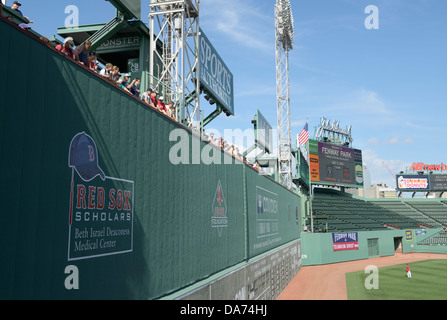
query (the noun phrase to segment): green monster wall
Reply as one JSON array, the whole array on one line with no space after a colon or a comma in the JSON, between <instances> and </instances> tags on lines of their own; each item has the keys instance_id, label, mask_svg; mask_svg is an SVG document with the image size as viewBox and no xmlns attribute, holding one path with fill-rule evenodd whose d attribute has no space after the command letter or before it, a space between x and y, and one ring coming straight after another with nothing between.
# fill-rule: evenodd
<instances>
[{"instance_id":1,"label":"green monster wall","mask_svg":"<svg viewBox=\"0 0 447 320\"><path fill-rule=\"evenodd\" d=\"M159 299L234 266L238 266L299 238L303 205L300 196L286 190L275 182L202 141L176 123L66 58L22 30L0 20L0 35L2 43L0 71L5 80L0 88L0 167L2 212L1 233L2 262L0 266L0 299ZM197 155L197 146L220 159L222 164L191 164ZM177 164L171 162L176 157L185 161Z\"/></svg>"}]
</instances>

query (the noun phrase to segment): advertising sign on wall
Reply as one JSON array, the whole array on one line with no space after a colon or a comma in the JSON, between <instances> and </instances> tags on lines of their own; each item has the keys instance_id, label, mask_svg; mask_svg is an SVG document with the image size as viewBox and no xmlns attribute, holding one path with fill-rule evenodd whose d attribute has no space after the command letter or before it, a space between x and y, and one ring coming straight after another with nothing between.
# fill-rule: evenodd
<instances>
[{"instance_id":1,"label":"advertising sign on wall","mask_svg":"<svg viewBox=\"0 0 447 320\"><path fill-rule=\"evenodd\" d=\"M429 191L430 189L429 175L402 175L400 174L395 176L397 181L396 185L398 190L417 191Z\"/></svg>"},{"instance_id":2,"label":"advertising sign on wall","mask_svg":"<svg viewBox=\"0 0 447 320\"><path fill-rule=\"evenodd\" d=\"M406 229L405 232L405 240L408 241L413 241L413 230L411 229Z\"/></svg>"},{"instance_id":3,"label":"advertising sign on wall","mask_svg":"<svg viewBox=\"0 0 447 320\"><path fill-rule=\"evenodd\" d=\"M71 142L69 152L69 165L72 169L72 175L70 196L68 254L68 260L78 260L128 252L133 251L133 204L134 182L119 178L106 176L98 163L98 152L95 141L83 131L74 136Z\"/></svg>"},{"instance_id":4,"label":"advertising sign on wall","mask_svg":"<svg viewBox=\"0 0 447 320\"><path fill-rule=\"evenodd\" d=\"M258 186L256 187L257 195L257 238L261 238L279 234L279 212L278 195L275 193Z\"/></svg>"},{"instance_id":5,"label":"advertising sign on wall","mask_svg":"<svg viewBox=\"0 0 447 320\"><path fill-rule=\"evenodd\" d=\"M355 250L359 250L358 239L358 233L356 232L346 232L344 233L332 233L333 243L333 251Z\"/></svg>"}]
</instances>

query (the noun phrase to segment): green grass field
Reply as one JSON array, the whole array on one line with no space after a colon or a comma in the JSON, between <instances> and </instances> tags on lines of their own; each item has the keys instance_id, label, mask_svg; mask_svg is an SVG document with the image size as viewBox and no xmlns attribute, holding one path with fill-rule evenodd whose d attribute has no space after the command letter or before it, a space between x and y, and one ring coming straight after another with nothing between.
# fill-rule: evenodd
<instances>
[{"instance_id":1,"label":"green grass field","mask_svg":"<svg viewBox=\"0 0 447 320\"><path fill-rule=\"evenodd\" d=\"M347 296L348 300L447 300L447 260L426 260L410 263L412 278L407 278L405 269L406 264L384 267L378 269L378 289L367 289L365 286L365 281L371 274L363 271L348 273L346 275ZM367 283L373 283L370 276Z\"/></svg>"}]
</instances>

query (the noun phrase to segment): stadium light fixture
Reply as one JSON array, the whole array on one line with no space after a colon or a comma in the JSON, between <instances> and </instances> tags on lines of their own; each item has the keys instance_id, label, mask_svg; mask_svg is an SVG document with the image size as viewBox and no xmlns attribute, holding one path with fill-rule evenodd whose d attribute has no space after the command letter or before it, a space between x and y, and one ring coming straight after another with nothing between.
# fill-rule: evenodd
<instances>
[{"instance_id":1,"label":"stadium light fixture","mask_svg":"<svg viewBox=\"0 0 447 320\"><path fill-rule=\"evenodd\" d=\"M290 0L279 0L278 9L279 13L278 22L278 32L280 40L283 45L284 50L288 51L293 49L294 30L293 25L294 22L291 7Z\"/></svg>"}]
</instances>

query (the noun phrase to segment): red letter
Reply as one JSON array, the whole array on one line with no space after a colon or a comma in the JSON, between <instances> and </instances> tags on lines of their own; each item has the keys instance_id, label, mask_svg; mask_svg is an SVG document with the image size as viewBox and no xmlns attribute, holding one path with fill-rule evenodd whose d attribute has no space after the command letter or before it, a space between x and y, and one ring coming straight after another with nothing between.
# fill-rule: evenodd
<instances>
[{"instance_id":1,"label":"red letter","mask_svg":"<svg viewBox=\"0 0 447 320\"><path fill-rule=\"evenodd\" d=\"M124 191L125 199L124 210L129 210L130 212L130 205L129 200L131 192L129 191Z\"/></svg>"},{"instance_id":2,"label":"red letter","mask_svg":"<svg viewBox=\"0 0 447 320\"><path fill-rule=\"evenodd\" d=\"M123 193L121 189L119 189L117 193L117 209L120 210L123 208Z\"/></svg>"},{"instance_id":3,"label":"red letter","mask_svg":"<svg viewBox=\"0 0 447 320\"><path fill-rule=\"evenodd\" d=\"M97 209L102 210L104 208L105 198L105 192L104 188L100 187L98 187L97 190Z\"/></svg>"},{"instance_id":4,"label":"red letter","mask_svg":"<svg viewBox=\"0 0 447 320\"><path fill-rule=\"evenodd\" d=\"M115 207L115 200L114 196L115 194L115 190L114 188L110 189L109 196L109 198L110 200L108 208L111 210L113 210Z\"/></svg>"},{"instance_id":5,"label":"red letter","mask_svg":"<svg viewBox=\"0 0 447 320\"><path fill-rule=\"evenodd\" d=\"M91 209L95 209L94 197L95 195L96 189L97 188L93 186L89 186L88 204L88 208Z\"/></svg>"},{"instance_id":6,"label":"red letter","mask_svg":"<svg viewBox=\"0 0 447 320\"><path fill-rule=\"evenodd\" d=\"M77 203L76 208L79 209L83 208L84 209L86 208L85 193L86 190L84 185L77 185ZM82 203L81 205L81 201L82 199Z\"/></svg>"}]
</instances>

